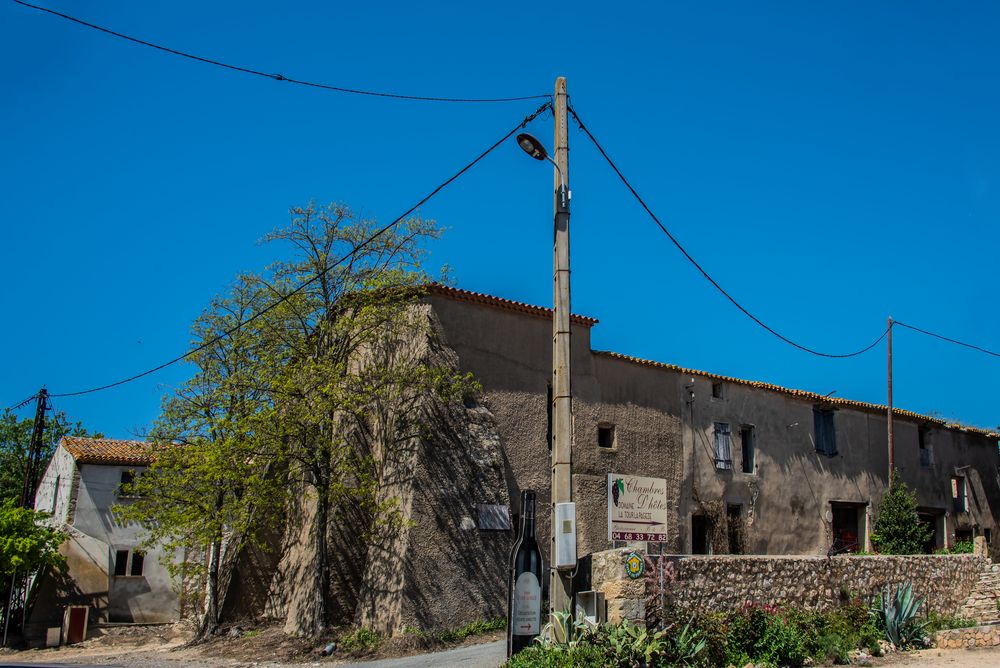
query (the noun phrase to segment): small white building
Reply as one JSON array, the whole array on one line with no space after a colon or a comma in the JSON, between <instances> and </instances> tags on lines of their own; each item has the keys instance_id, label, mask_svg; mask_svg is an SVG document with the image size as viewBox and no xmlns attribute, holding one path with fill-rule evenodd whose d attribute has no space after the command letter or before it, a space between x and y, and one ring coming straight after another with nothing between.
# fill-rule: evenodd
<instances>
[{"instance_id":1,"label":"small white building","mask_svg":"<svg viewBox=\"0 0 1000 668\"><path fill-rule=\"evenodd\" d=\"M69 605L88 605L92 622L122 622L151 623L176 621L181 616L177 588L163 563L164 554L158 548L144 553L139 545L143 529L138 523L120 524L111 510L114 505L129 502L119 489L150 464L152 445L148 442L66 436L61 440L39 484L35 499L35 509L52 515L49 523L65 531L70 536L59 549L68 562L67 578L46 577L39 583L29 623L35 629L59 625L64 608Z\"/></svg>"}]
</instances>

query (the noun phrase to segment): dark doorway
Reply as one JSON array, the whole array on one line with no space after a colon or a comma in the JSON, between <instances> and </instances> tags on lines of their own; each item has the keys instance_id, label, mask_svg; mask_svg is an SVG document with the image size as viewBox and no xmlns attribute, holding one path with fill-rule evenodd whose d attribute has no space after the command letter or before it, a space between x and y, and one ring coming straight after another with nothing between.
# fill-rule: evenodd
<instances>
[{"instance_id":1,"label":"dark doorway","mask_svg":"<svg viewBox=\"0 0 1000 668\"><path fill-rule=\"evenodd\" d=\"M727 505L727 530L729 550L729 554L743 554L745 550L744 542L745 543L742 518L742 505Z\"/></svg>"},{"instance_id":2,"label":"dark doorway","mask_svg":"<svg viewBox=\"0 0 1000 668\"><path fill-rule=\"evenodd\" d=\"M861 523L860 506L844 504L831 504L833 520L833 543L831 551L835 553L851 552L852 553L860 551L864 548L863 541L864 537Z\"/></svg>"},{"instance_id":3,"label":"dark doorway","mask_svg":"<svg viewBox=\"0 0 1000 668\"><path fill-rule=\"evenodd\" d=\"M691 554L709 554L708 529L708 522L705 515L692 515L691 522L692 539Z\"/></svg>"},{"instance_id":4,"label":"dark doorway","mask_svg":"<svg viewBox=\"0 0 1000 668\"><path fill-rule=\"evenodd\" d=\"M933 513L927 512L918 512L918 518L921 524L930 528L932 532L929 538L923 545L923 552L926 554L933 554L935 549L940 545L939 540L939 516Z\"/></svg>"}]
</instances>

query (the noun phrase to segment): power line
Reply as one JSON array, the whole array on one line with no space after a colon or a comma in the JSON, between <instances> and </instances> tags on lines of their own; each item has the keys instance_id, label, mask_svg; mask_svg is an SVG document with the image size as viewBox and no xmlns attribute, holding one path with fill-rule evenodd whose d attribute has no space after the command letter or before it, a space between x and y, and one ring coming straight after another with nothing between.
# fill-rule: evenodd
<instances>
[{"instance_id":1,"label":"power line","mask_svg":"<svg viewBox=\"0 0 1000 668\"><path fill-rule=\"evenodd\" d=\"M214 344L269 312L327 274L331 270L362 250L390 229L399 223L474 166L518 131L529 124L540 114L552 105L546 102L520 122L502 137L470 162L391 222L384 226L335 262L268 306L213 338L175 358L142 372L115 382L79 391L49 394L50 397L65 397L76 396L98 392L125 384L154 373L183 360L189 356Z\"/></svg>"},{"instance_id":2,"label":"power line","mask_svg":"<svg viewBox=\"0 0 1000 668\"><path fill-rule=\"evenodd\" d=\"M968 348L996 357L1000 357L1000 353L994 352L981 347L954 339L919 328L897 320L895 320L892 325L898 325L935 338L961 346Z\"/></svg>"},{"instance_id":3,"label":"power line","mask_svg":"<svg viewBox=\"0 0 1000 668\"><path fill-rule=\"evenodd\" d=\"M138 44L168 53L223 68L270 79L309 87L350 94L415 101L464 103L500 103L540 99L551 99L551 95L547 94L512 97L488 98L461 98L409 95L349 88L301 80L274 73L270 73L234 65L160 45L121 33L48 8L31 4L22 0L11 0L17 4L56 16L89 28Z\"/></svg>"},{"instance_id":4,"label":"power line","mask_svg":"<svg viewBox=\"0 0 1000 668\"><path fill-rule=\"evenodd\" d=\"M754 322L777 338L790 345L805 352L818 356L828 358L847 358L860 355L870 350L880 343L888 334L888 327L872 343L857 351L845 354L834 354L818 351L798 343L781 334L754 315L725 290L691 255L665 226L649 207L582 121L573 108L569 106L569 111L578 123L581 129L588 137L624 184L650 217L683 255L723 296Z\"/></svg>"}]
</instances>

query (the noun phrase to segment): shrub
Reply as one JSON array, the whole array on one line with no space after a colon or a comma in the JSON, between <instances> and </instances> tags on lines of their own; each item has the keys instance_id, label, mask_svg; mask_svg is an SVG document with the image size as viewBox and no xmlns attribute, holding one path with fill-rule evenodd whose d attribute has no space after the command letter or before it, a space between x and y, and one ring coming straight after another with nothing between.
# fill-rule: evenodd
<instances>
[{"instance_id":1,"label":"shrub","mask_svg":"<svg viewBox=\"0 0 1000 668\"><path fill-rule=\"evenodd\" d=\"M914 492L898 478L898 473L894 470L892 474L889 489L881 502L871 539L872 543L881 554L917 554L923 552L924 546L933 534L933 529L920 521L917 512L917 502Z\"/></svg>"},{"instance_id":2,"label":"shrub","mask_svg":"<svg viewBox=\"0 0 1000 668\"><path fill-rule=\"evenodd\" d=\"M382 635L372 630L364 628L358 628L339 638L339 645L341 649L348 652L357 651L374 651L380 646L384 639Z\"/></svg>"}]
</instances>

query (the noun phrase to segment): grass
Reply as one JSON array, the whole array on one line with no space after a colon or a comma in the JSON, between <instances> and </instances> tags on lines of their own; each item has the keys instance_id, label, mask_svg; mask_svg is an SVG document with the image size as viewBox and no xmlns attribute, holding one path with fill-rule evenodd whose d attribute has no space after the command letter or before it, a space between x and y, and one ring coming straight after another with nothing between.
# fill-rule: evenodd
<instances>
[{"instance_id":1,"label":"grass","mask_svg":"<svg viewBox=\"0 0 1000 668\"><path fill-rule=\"evenodd\" d=\"M470 637L484 634L493 631L506 629L506 620L502 617L486 620L477 620L457 629L435 632L427 632L411 627L406 627L405 632L416 635L445 644L458 642Z\"/></svg>"}]
</instances>

